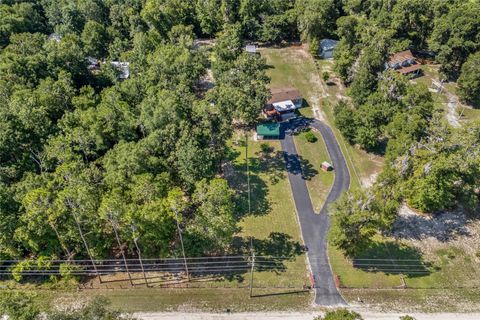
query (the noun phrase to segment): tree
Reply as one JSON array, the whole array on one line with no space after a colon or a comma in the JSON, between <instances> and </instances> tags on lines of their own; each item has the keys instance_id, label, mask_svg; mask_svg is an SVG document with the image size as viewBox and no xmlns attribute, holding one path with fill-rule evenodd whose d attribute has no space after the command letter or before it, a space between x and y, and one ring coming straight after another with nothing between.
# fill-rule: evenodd
<instances>
[{"instance_id":1,"label":"tree","mask_svg":"<svg viewBox=\"0 0 480 320\"><path fill-rule=\"evenodd\" d=\"M44 20L38 10L39 7L32 3L22 2L24 3L16 3L11 6L3 3L0 6L0 48L2 48L8 44L11 34L28 32L32 33L45 31Z\"/></svg>"},{"instance_id":2,"label":"tree","mask_svg":"<svg viewBox=\"0 0 480 320\"><path fill-rule=\"evenodd\" d=\"M473 104L475 106L480 106L480 51L470 55L462 67L460 76L458 80L458 89L459 95L463 101Z\"/></svg>"},{"instance_id":3,"label":"tree","mask_svg":"<svg viewBox=\"0 0 480 320\"><path fill-rule=\"evenodd\" d=\"M198 252L217 252L221 253L225 252L231 243L233 236L237 230L234 214L233 191L228 187L227 180L216 178L208 182L205 180L198 182L192 197L194 204L197 208L195 216L187 228L189 245L187 246L191 251L194 247L202 249Z\"/></svg>"},{"instance_id":4,"label":"tree","mask_svg":"<svg viewBox=\"0 0 480 320\"><path fill-rule=\"evenodd\" d=\"M108 46L109 44L107 31L103 25L97 22L93 21L87 21L83 29L81 36L82 42L84 47L85 53L93 57L102 58L106 56L108 51Z\"/></svg>"},{"instance_id":5,"label":"tree","mask_svg":"<svg viewBox=\"0 0 480 320\"><path fill-rule=\"evenodd\" d=\"M338 309L331 311L327 311L323 317L319 316L319 317L314 318L314 320L361 320L363 319L360 314L354 311L350 311L346 309Z\"/></svg>"},{"instance_id":6,"label":"tree","mask_svg":"<svg viewBox=\"0 0 480 320\"><path fill-rule=\"evenodd\" d=\"M298 16L297 21L302 40L310 40L313 38L319 39L330 36L335 31L335 22L339 15L337 7L335 5L335 1L331 0L300 0L295 2L295 6Z\"/></svg>"},{"instance_id":7,"label":"tree","mask_svg":"<svg viewBox=\"0 0 480 320\"><path fill-rule=\"evenodd\" d=\"M223 30L217 37L217 41L214 50L217 59L221 62L232 62L239 56L243 49L243 46L241 30L241 26L239 23L230 25L230 24L225 25Z\"/></svg>"},{"instance_id":8,"label":"tree","mask_svg":"<svg viewBox=\"0 0 480 320\"><path fill-rule=\"evenodd\" d=\"M356 125L357 121L355 119L356 115L354 110L344 101L339 101L334 107L335 126L339 129L342 134L347 140L349 143L353 143L357 134L356 131L357 130Z\"/></svg>"},{"instance_id":9,"label":"tree","mask_svg":"<svg viewBox=\"0 0 480 320\"><path fill-rule=\"evenodd\" d=\"M436 60L441 64L441 70L449 79L457 79L463 64L467 59L470 53L477 51L480 47L480 3L467 1L454 3L448 6L448 12L438 17L434 21L434 27L429 40L430 48L437 52Z\"/></svg>"},{"instance_id":10,"label":"tree","mask_svg":"<svg viewBox=\"0 0 480 320\"><path fill-rule=\"evenodd\" d=\"M199 22L202 31L205 35L212 36L216 33L221 30L222 24L222 13L219 9L222 4L222 0L197 0L195 8L196 17Z\"/></svg>"},{"instance_id":11,"label":"tree","mask_svg":"<svg viewBox=\"0 0 480 320\"><path fill-rule=\"evenodd\" d=\"M194 1L170 0L147 0L141 12L141 16L150 28L154 28L163 35L167 35L168 32L173 26L182 24L187 25L192 24L193 20L193 11Z\"/></svg>"},{"instance_id":12,"label":"tree","mask_svg":"<svg viewBox=\"0 0 480 320\"><path fill-rule=\"evenodd\" d=\"M362 250L368 247L372 240L371 239L378 231L389 226L391 222L391 212L385 212L381 204L370 191L365 192L356 192L354 193L348 192L344 194L331 206L330 211L332 219L332 225L329 236L329 241L335 246L341 250L349 257L354 257L363 251Z\"/></svg>"},{"instance_id":13,"label":"tree","mask_svg":"<svg viewBox=\"0 0 480 320\"><path fill-rule=\"evenodd\" d=\"M5 291L0 295L0 313L2 316L6 316L10 319L15 320L35 320L40 319L40 309L33 301L34 295L20 292L12 292L3 290Z\"/></svg>"},{"instance_id":14,"label":"tree","mask_svg":"<svg viewBox=\"0 0 480 320\"><path fill-rule=\"evenodd\" d=\"M257 55L252 55L244 53L236 60L231 68L224 71L216 77L219 84L212 95L216 98L217 102L226 107L228 112L232 112L234 118L239 120L246 125L252 125L257 119L269 95L267 87L269 80L265 72L265 60Z\"/></svg>"}]
</instances>

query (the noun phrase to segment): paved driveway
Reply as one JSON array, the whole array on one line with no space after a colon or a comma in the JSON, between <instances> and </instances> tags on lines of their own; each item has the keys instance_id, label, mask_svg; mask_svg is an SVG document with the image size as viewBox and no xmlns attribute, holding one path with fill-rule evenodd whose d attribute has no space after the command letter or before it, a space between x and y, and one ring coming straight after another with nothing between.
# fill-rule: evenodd
<instances>
[{"instance_id":1,"label":"paved driveway","mask_svg":"<svg viewBox=\"0 0 480 320\"><path fill-rule=\"evenodd\" d=\"M340 196L343 191L349 189L350 177L345 160L335 137L330 127L317 120L299 118L283 125L284 137L281 141L282 148L285 153L285 159L290 183L305 245L308 247L308 259L315 282L315 288L316 292L315 303L322 306L345 305L346 303L337 290L328 259L327 250L327 234L330 224L327 212L328 205ZM302 177L301 167L293 139L292 130L305 125L309 125L317 130L322 134L335 169L335 177L333 185L319 214L315 214L305 181Z\"/></svg>"}]
</instances>

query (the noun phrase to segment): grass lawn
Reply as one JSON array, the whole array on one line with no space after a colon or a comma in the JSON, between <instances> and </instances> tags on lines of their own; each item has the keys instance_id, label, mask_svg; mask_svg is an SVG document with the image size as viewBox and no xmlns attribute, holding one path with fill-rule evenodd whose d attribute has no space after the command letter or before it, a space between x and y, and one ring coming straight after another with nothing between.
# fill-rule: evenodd
<instances>
[{"instance_id":1,"label":"grass lawn","mask_svg":"<svg viewBox=\"0 0 480 320\"><path fill-rule=\"evenodd\" d=\"M77 305L96 296L105 296L110 300L114 308L127 312L183 311L204 311L223 312L229 309L233 312L267 310L304 310L309 308L311 299L310 292L295 292L287 294L285 290L279 289L254 289L252 298L250 298L248 289L225 288L213 289L166 289L153 288L147 289L99 290L87 290L79 292L71 291L53 291L47 290L37 291L35 300L41 308L47 309L51 306L60 306Z\"/></svg>"},{"instance_id":2,"label":"grass lawn","mask_svg":"<svg viewBox=\"0 0 480 320\"><path fill-rule=\"evenodd\" d=\"M375 309L385 312L399 312L403 313L414 312L425 312L429 313L436 312L456 312L463 313L480 311L480 290L476 289L388 289L384 290L370 289L342 289L342 295L356 307L368 307L370 310ZM357 303L359 297L363 303Z\"/></svg>"},{"instance_id":3,"label":"grass lawn","mask_svg":"<svg viewBox=\"0 0 480 320\"><path fill-rule=\"evenodd\" d=\"M311 131L317 139L314 143L308 142L305 136L307 132L302 132L294 137L295 144L300 157L300 159L308 190L315 212L319 212L333 183L334 177L334 171L326 172L321 169L321 163L324 161L331 162L325 143L321 135L317 132Z\"/></svg>"},{"instance_id":4,"label":"grass lawn","mask_svg":"<svg viewBox=\"0 0 480 320\"><path fill-rule=\"evenodd\" d=\"M480 286L480 271L478 267L478 263L461 249L452 245L445 249L437 250L426 262L420 252L413 247L385 238L378 238L372 246L357 258L361 258L354 262L346 259L340 251L333 246L329 246L329 252L330 262L335 273L339 275L343 286L347 287L341 291L352 289L391 289L398 288L405 284L408 289L429 290L440 289L457 291L459 295L463 294L468 298L469 292ZM403 270L403 280L398 272L387 272L392 268ZM360 263L364 265L354 267L352 263ZM415 290L406 290L414 295ZM402 292L395 290L391 292Z\"/></svg>"},{"instance_id":5,"label":"grass lawn","mask_svg":"<svg viewBox=\"0 0 480 320\"><path fill-rule=\"evenodd\" d=\"M351 188L358 188L362 185L368 185L372 174L379 172L383 164L382 158L367 153L346 143L340 133L333 125L334 122L333 109L334 104L345 95L345 88L337 84L333 85L335 81L335 76L333 72L333 62L330 60L314 60L311 56L304 48L297 46L282 48L262 48L260 52L266 58L267 63L270 67L267 72L271 79L271 87L293 86L300 90L300 91L308 103L308 107L300 110L302 114L307 117L312 117L314 108L320 110L320 115L333 129L342 150L345 155L351 176ZM321 75L325 70L330 73L332 85L328 85L321 79Z\"/></svg>"},{"instance_id":6,"label":"grass lawn","mask_svg":"<svg viewBox=\"0 0 480 320\"><path fill-rule=\"evenodd\" d=\"M257 255L267 255L289 257L288 261L284 262L286 268L284 272L269 271L260 272L255 275L255 284L259 286L279 286L301 288L308 282L306 260L303 250L303 242L301 236L282 152L279 141L257 141L249 140L248 150L251 192L251 214L248 213L248 196L246 184L245 146L243 138L239 144L233 144L232 148L236 156L233 163L234 167L234 175L228 179L236 190L240 191L239 211L240 227L239 240L249 246L251 238Z\"/></svg>"}]
</instances>

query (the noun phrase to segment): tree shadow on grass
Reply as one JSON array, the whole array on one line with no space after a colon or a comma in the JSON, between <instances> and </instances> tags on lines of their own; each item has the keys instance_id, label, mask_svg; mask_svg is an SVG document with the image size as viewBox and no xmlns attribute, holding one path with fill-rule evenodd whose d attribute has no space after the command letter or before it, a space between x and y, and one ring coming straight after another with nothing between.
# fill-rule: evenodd
<instances>
[{"instance_id":1,"label":"tree shadow on grass","mask_svg":"<svg viewBox=\"0 0 480 320\"><path fill-rule=\"evenodd\" d=\"M420 251L413 247L392 241L388 242L377 242L373 243L360 254L353 259L353 266L364 271L371 272L382 272L386 274L402 274L411 277L419 277L429 275L432 270L432 264L424 261Z\"/></svg>"},{"instance_id":2,"label":"tree shadow on grass","mask_svg":"<svg viewBox=\"0 0 480 320\"><path fill-rule=\"evenodd\" d=\"M252 172L257 174L262 173L267 175L269 180L273 184L277 183L285 178L285 165L283 157L283 153L280 151L275 151L273 147L266 143L261 143L261 151L256 153L259 159L255 159L255 166L252 166Z\"/></svg>"},{"instance_id":3,"label":"tree shadow on grass","mask_svg":"<svg viewBox=\"0 0 480 320\"><path fill-rule=\"evenodd\" d=\"M305 247L297 241L292 240L291 236L285 233L273 232L265 239L260 239L252 237L248 238L240 237L235 237L234 240L233 249L235 254L239 254L250 255L253 248L256 256L257 265L256 270L261 271L273 271L278 273L283 272L286 270L285 262L292 261L297 257L305 253Z\"/></svg>"},{"instance_id":4,"label":"tree shadow on grass","mask_svg":"<svg viewBox=\"0 0 480 320\"><path fill-rule=\"evenodd\" d=\"M287 170L289 173L297 175L301 174L303 180L310 180L319 173L314 167L308 160L297 154L290 154L286 152L282 152L286 163Z\"/></svg>"}]
</instances>

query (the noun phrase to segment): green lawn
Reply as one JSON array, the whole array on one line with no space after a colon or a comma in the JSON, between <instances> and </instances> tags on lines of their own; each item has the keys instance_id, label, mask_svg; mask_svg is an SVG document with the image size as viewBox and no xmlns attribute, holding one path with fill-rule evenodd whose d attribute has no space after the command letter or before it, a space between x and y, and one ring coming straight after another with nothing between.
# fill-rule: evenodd
<instances>
[{"instance_id":1,"label":"green lawn","mask_svg":"<svg viewBox=\"0 0 480 320\"><path fill-rule=\"evenodd\" d=\"M344 289L341 294L349 301L356 306L361 307L366 307L378 309L384 312L399 312L404 314L412 312L424 312L428 313L439 312L456 312L463 313L480 311L480 290L476 289L387 289L383 290L371 289ZM358 299L364 302L359 304Z\"/></svg>"},{"instance_id":2,"label":"green lawn","mask_svg":"<svg viewBox=\"0 0 480 320\"><path fill-rule=\"evenodd\" d=\"M286 270L282 272L261 272L255 275L255 284L259 286L280 286L302 288L304 284L308 283L306 260L303 250L303 245L293 200L279 141L254 141L250 138L248 146L251 192L251 214L248 213L248 201L246 185L245 145L243 140L237 144L233 144L232 149L236 155L234 162L234 176L229 179L236 189L240 191L239 225L241 230L238 235L240 241L249 245L249 239L253 239L253 245L258 255L268 255L290 257L288 261L284 262Z\"/></svg>"},{"instance_id":3,"label":"green lawn","mask_svg":"<svg viewBox=\"0 0 480 320\"><path fill-rule=\"evenodd\" d=\"M319 212L333 183L334 177L334 171L326 172L321 169L321 163L324 161L331 162L325 143L321 135L317 132L311 131L316 136L317 141L312 143L307 141L305 136L307 132L302 132L294 137L295 144L300 157L300 159L308 190L315 212Z\"/></svg>"},{"instance_id":4,"label":"green lawn","mask_svg":"<svg viewBox=\"0 0 480 320\"><path fill-rule=\"evenodd\" d=\"M372 174L380 171L383 164L383 159L379 157L367 153L345 142L339 131L333 125L334 121L333 110L334 104L345 95L345 88L337 84L332 84L337 82L333 70L333 62L330 60L314 60L308 52L301 47L293 46L295 47L277 48L261 48L261 55L266 58L269 67L268 74L271 78L271 87L293 86L300 90L300 91L308 103L308 107L301 109L301 113L307 117L313 116L313 108L318 108L323 118L332 128L339 142L342 151L345 155L347 163L351 176L351 188L358 188L362 185L361 181L365 182L369 180ZM321 78L323 71L329 71L331 78L328 86Z\"/></svg>"},{"instance_id":5,"label":"green lawn","mask_svg":"<svg viewBox=\"0 0 480 320\"><path fill-rule=\"evenodd\" d=\"M127 312L183 311L225 312L228 308L233 312L266 310L305 310L309 308L311 299L310 292L293 292L286 294L284 289L255 289L250 299L248 289L227 288L209 289L200 288L196 289L164 289L158 288L144 289L86 290L78 292L72 291L54 291L46 290L36 291L36 301L41 308L46 309L56 306L78 305L79 302L87 301L95 296L105 296L110 300L114 308Z\"/></svg>"},{"instance_id":6,"label":"green lawn","mask_svg":"<svg viewBox=\"0 0 480 320\"><path fill-rule=\"evenodd\" d=\"M440 250L434 251L428 260L416 249L404 243L387 238L380 238L357 258L366 260L356 261L364 265L354 267L352 261L345 258L341 252L333 246L329 246L329 252L330 262L335 273L339 275L343 286L349 289L355 288L382 289L392 289L400 286L404 283L409 289L442 289L451 290L464 288L468 289L478 288L480 284L480 271L474 257L468 255L463 250L452 245ZM390 273L385 271L385 268L394 268L403 270L401 277L398 271ZM378 268L383 268L379 272ZM402 275L404 280L402 283Z\"/></svg>"}]
</instances>

